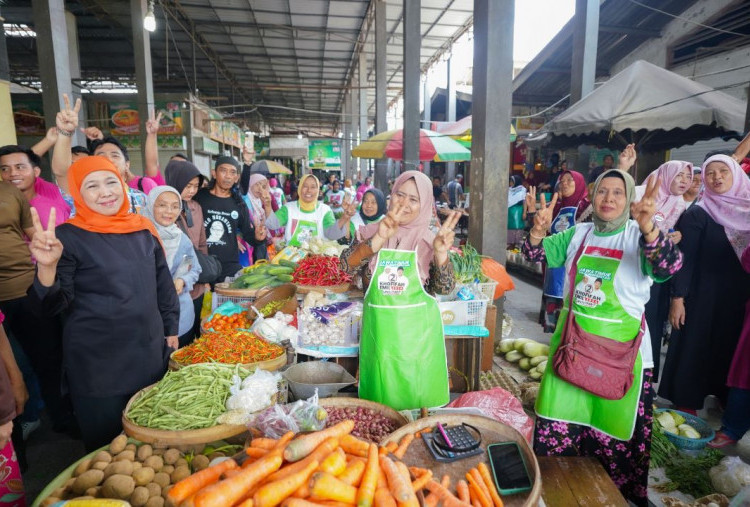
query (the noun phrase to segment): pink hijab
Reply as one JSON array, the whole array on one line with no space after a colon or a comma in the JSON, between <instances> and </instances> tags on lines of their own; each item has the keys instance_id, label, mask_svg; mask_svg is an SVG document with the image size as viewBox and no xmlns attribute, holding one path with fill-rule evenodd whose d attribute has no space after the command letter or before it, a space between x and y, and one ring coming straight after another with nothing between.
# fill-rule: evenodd
<instances>
[{"instance_id":1,"label":"pink hijab","mask_svg":"<svg viewBox=\"0 0 750 507\"><path fill-rule=\"evenodd\" d=\"M411 223L400 225L395 235L384 244L383 248L405 250L416 250L418 259L420 275L423 285L428 280L431 261L433 257L433 243L435 236L429 229L434 205L434 200L432 192L432 184L428 176L418 171L412 170L403 173L395 180L391 193L391 207L395 201L395 195L403 184L411 178L415 181L420 200L420 210L418 216ZM374 223L360 228L357 233L360 240L366 240L372 238L377 232L380 223ZM373 256L370 262L370 270L374 273L378 256Z\"/></svg>"},{"instance_id":2,"label":"pink hijab","mask_svg":"<svg viewBox=\"0 0 750 507\"><path fill-rule=\"evenodd\" d=\"M253 187L256 183L261 182L267 179L262 173L252 173L249 179L247 198L250 203L252 218L260 223L264 222L266 218L265 210L262 201L259 197L255 197L252 190Z\"/></svg>"},{"instance_id":3,"label":"pink hijab","mask_svg":"<svg viewBox=\"0 0 750 507\"><path fill-rule=\"evenodd\" d=\"M673 181L679 173L688 168L691 179L693 168L692 163L676 160L665 162L649 175L642 185L636 187L636 199L640 200L644 195L647 183L653 178L660 178L659 192L656 201L656 208L662 219L654 221L656 225L663 232L667 232L674 227L677 221L686 208L685 202L681 195L672 194L670 188Z\"/></svg>"},{"instance_id":4,"label":"pink hijab","mask_svg":"<svg viewBox=\"0 0 750 507\"><path fill-rule=\"evenodd\" d=\"M717 194L706 184L702 198L697 204L703 208L717 223L723 226L728 239L740 260L743 252L750 242L750 180L735 160L729 156L723 155L714 155L706 160L702 166L703 175L705 180L705 172L708 165L713 162L722 162L731 169L733 177L733 183L731 188L723 194Z\"/></svg>"}]
</instances>

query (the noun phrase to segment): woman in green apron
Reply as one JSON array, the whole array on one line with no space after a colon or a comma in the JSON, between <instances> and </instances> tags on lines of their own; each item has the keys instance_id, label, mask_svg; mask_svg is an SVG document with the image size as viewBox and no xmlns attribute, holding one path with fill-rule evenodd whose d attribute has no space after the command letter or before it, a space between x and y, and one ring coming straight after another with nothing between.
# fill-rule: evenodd
<instances>
[{"instance_id":1,"label":"woman in green apron","mask_svg":"<svg viewBox=\"0 0 750 507\"><path fill-rule=\"evenodd\" d=\"M576 323L585 331L620 342L633 341L639 333L645 305L649 298L652 281L665 281L682 266L682 254L669 238L653 224L658 183L650 184L642 200L634 204L634 183L631 175L619 170L608 170L597 179L593 191L594 223L579 224L561 233L545 237L552 221L553 209L542 200L542 209L536 214L530 235L522 249L527 260L546 261L550 267L566 267L565 301L556 330L550 341L550 354L535 407L538 416L535 431L534 446L536 455L594 456L598 458L624 496L637 505L647 505L647 490L653 391L650 380L653 363L648 332L643 336L633 368L634 382L621 399L604 399L561 379L554 369L552 360L560 342L571 303ZM570 278L576 283L571 291ZM570 270L574 265L575 271L571 277ZM634 150L628 156L635 157Z\"/></svg>"},{"instance_id":2,"label":"woman in green apron","mask_svg":"<svg viewBox=\"0 0 750 507\"><path fill-rule=\"evenodd\" d=\"M299 200L285 203L277 212L273 213L270 193L266 191L262 198L266 216L266 225L269 229L274 230L283 228L285 232L284 238L287 245L299 247L305 242L316 237L337 240L345 236L349 228L349 221L356 212L355 203L346 201L343 204L343 215L337 220L329 206L318 201L320 186L318 178L311 174L307 174L301 177L298 188Z\"/></svg>"},{"instance_id":3,"label":"woman in green apron","mask_svg":"<svg viewBox=\"0 0 750 507\"><path fill-rule=\"evenodd\" d=\"M454 287L453 269L448 257L448 250L453 244L455 226L460 216L456 211L451 213L436 234L429 229L434 201L431 182L428 177L417 171L406 171L397 178L393 186L389 211L380 222L360 228L357 239L341 256L341 267L352 274L360 274L367 289L364 304L362 334L360 342L360 397L385 404L397 410L442 406L449 401L447 362L441 315L436 300L429 293L448 294Z\"/></svg>"}]
</instances>

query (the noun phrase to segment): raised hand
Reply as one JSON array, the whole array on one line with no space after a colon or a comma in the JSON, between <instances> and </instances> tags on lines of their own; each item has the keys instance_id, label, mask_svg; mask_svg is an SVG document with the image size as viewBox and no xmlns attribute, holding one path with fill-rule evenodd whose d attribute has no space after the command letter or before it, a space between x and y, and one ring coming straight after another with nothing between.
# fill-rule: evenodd
<instances>
[{"instance_id":1,"label":"raised hand","mask_svg":"<svg viewBox=\"0 0 750 507\"><path fill-rule=\"evenodd\" d=\"M540 197L541 208L536 213L534 217L534 225L532 229L536 236L543 237L550 228L553 217L552 215L559 195L555 192L548 207L545 196L542 193Z\"/></svg>"},{"instance_id":2,"label":"raised hand","mask_svg":"<svg viewBox=\"0 0 750 507\"><path fill-rule=\"evenodd\" d=\"M67 94L63 94L64 107L56 116L56 125L58 132L69 137L75 132L78 127L78 116L81 106L81 99L77 98L73 108L71 108L69 99Z\"/></svg>"},{"instance_id":3,"label":"raised hand","mask_svg":"<svg viewBox=\"0 0 750 507\"><path fill-rule=\"evenodd\" d=\"M456 211L451 211L441 226L436 235L433 244L434 256L439 265L443 265L447 261L449 249L453 246L455 238L455 228L463 213Z\"/></svg>"},{"instance_id":4,"label":"raised hand","mask_svg":"<svg viewBox=\"0 0 750 507\"><path fill-rule=\"evenodd\" d=\"M634 164L636 160L637 156L635 149L635 145L636 144L632 143L627 145L625 149L620 153L618 163L618 169L628 172Z\"/></svg>"},{"instance_id":5,"label":"raised hand","mask_svg":"<svg viewBox=\"0 0 750 507\"><path fill-rule=\"evenodd\" d=\"M62 254L63 246L61 242L56 238L55 231L56 209L51 207L46 231L42 224L38 212L34 207L31 207L32 224L35 232L33 237L29 246L30 253L36 260L39 267L55 268Z\"/></svg>"},{"instance_id":6,"label":"raised hand","mask_svg":"<svg viewBox=\"0 0 750 507\"><path fill-rule=\"evenodd\" d=\"M104 136L102 132L98 127L94 126L90 126L79 130L84 134L88 140L92 141L104 139Z\"/></svg>"},{"instance_id":7,"label":"raised hand","mask_svg":"<svg viewBox=\"0 0 750 507\"><path fill-rule=\"evenodd\" d=\"M264 241L267 237L268 230L264 223L261 222L254 218L253 217L253 221L255 233L255 239L258 241ZM267 189L265 192L267 193Z\"/></svg>"},{"instance_id":8,"label":"raised hand","mask_svg":"<svg viewBox=\"0 0 750 507\"><path fill-rule=\"evenodd\" d=\"M260 197L265 211L269 215L272 211L272 204L271 200L272 198L270 192L267 188L263 188L262 193Z\"/></svg>"},{"instance_id":9,"label":"raised hand","mask_svg":"<svg viewBox=\"0 0 750 507\"><path fill-rule=\"evenodd\" d=\"M46 139L53 144L57 141L58 137L58 131L56 127L51 127L53 128L48 129L46 133L45 138Z\"/></svg>"},{"instance_id":10,"label":"raised hand","mask_svg":"<svg viewBox=\"0 0 750 507\"><path fill-rule=\"evenodd\" d=\"M377 236L383 240L386 241L395 235L398 230L401 218L404 212L404 207L400 204L395 204L394 209L390 210L379 223Z\"/></svg>"},{"instance_id":11,"label":"raised hand","mask_svg":"<svg viewBox=\"0 0 750 507\"><path fill-rule=\"evenodd\" d=\"M146 122L145 127L148 135L154 135L158 134L161 118L162 120L162 114L161 110L156 116L154 110L152 109L149 114L149 118Z\"/></svg>"},{"instance_id":12,"label":"raised hand","mask_svg":"<svg viewBox=\"0 0 750 507\"><path fill-rule=\"evenodd\" d=\"M528 190L525 199L525 208L527 214L532 214L536 212L536 186L531 186Z\"/></svg>"},{"instance_id":13,"label":"raised hand","mask_svg":"<svg viewBox=\"0 0 750 507\"><path fill-rule=\"evenodd\" d=\"M253 155L245 145L242 149L242 153L243 163L246 165L251 165L252 161Z\"/></svg>"},{"instance_id":14,"label":"raised hand","mask_svg":"<svg viewBox=\"0 0 750 507\"><path fill-rule=\"evenodd\" d=\"M348 194L344 199L342 206L344 211L344 215L347 219L351 219L357 212L356 202L355 204Z\"/></svg>"},{"instance_id":15,"label":"raised hand","mask_svg":"<svg viewBox=\"0 0 750 507\"><path fill-rule=\"evenodd\" d=\"M647 234L653 231L653 217L656 211L656 200L659 192L660 178L651 178L646 184L646 189L642 199L638 202L631 203L630 209L632 218L637 221L642 233Z\"/></svg>"}]
</instances>

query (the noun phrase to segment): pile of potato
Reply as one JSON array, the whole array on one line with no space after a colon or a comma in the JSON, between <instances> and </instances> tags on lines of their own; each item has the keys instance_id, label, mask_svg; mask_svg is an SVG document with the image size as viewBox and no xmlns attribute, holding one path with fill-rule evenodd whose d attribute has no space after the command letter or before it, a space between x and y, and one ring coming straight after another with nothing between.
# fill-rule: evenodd
<instances>
[{"instance_id":1,"label":"pile of potato","mask_svg":"<svg viewBox=\"0 0 750 507\"><path fill-rule=\"evenodd\" d=\"M100 451L92 458L82 461L75 469L71 478L41 503L42 507L52 505L57 501L78 498L104 498L125 500L135 507L161 507L165 505L165 499L170 487L195 472L208 467L211 458L202 454L196 454L189 463L185 456L177 449L156 449L147 444L128 443L127 435L120 435L111 442L109 449Z\"/></svg>"}]
</instances>

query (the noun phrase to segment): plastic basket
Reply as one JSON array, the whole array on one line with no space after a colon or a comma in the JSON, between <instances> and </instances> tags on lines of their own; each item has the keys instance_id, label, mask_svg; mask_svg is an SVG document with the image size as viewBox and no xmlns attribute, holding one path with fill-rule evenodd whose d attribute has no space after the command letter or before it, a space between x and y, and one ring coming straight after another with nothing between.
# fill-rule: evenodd
<instances>
[{"instance_id":1,"label":"plastic basket","mask_svg":"<svg viewBox=\"0 0 750 507\"><path fill-rule=\"evenodd\" d=\"M438 304L443 320L443 325L457 325L480 326L485 326L487 308L491 299L486 297L482 292L482 298L478 298L473 300L445 300L445 297L438 296Z\"/></svg>"},{"instance_id":2,"label":"plastic basket","mask_svg":"<svg viewBox=\"0 0 750 507\"><path fill-rule=\"evenodd\" d=\"M664 430L663 432L670 441L675 444L678 448L686 450L699 450L704 448L708 442L714 439L715 435L714 431L703 419L688 413L677 410L665 409L655 409L655 415L666 411L670 412L674 412L685 418L685 422L694 428L702 437L698 439L693 439L681 436Z\"/></svg>"},{"instance_id":3,"label":"plastic basket","mask_svg":"<svg viewBox=\"0 0 750 507\"><path fill-rule=\"evenodd\" d=\"M218 293L215 290L212 294L212 313L222 304L228 301L233 302L246 308L249 308L251 304L257 297L250 297L230 296ZM228 277L224 280L228 283L233 282L237 277Z\"/></svg>"},{"instance_id":4,"label":"plastic basket","mask_svg":"<svg viewBox=\"0 0 750 507\"><path fill-rule=\"evenodd\" d=\"M494 296L495 290L499 282L493 281L489 281L487 282L477 284L480 291L483 294L490 300L488 301L494 301Z\"/></svg>"},{"instance_id":5,"label":"plastic basket","mask_svg":"<svg viewBox=\"0 0 750 507\"><path fill-rule=\"evenodd\" d=\"M362 317L362 307L360 303L357 308L350 310L335 318L329 325L343 328L343 341L335 342L321 336L315 336L306 329L303 313L306 309L299 309L298 316L299 344L303 347L332 347L345 349L358 346L361 331Z\"/></svg>"}]
</instances>

